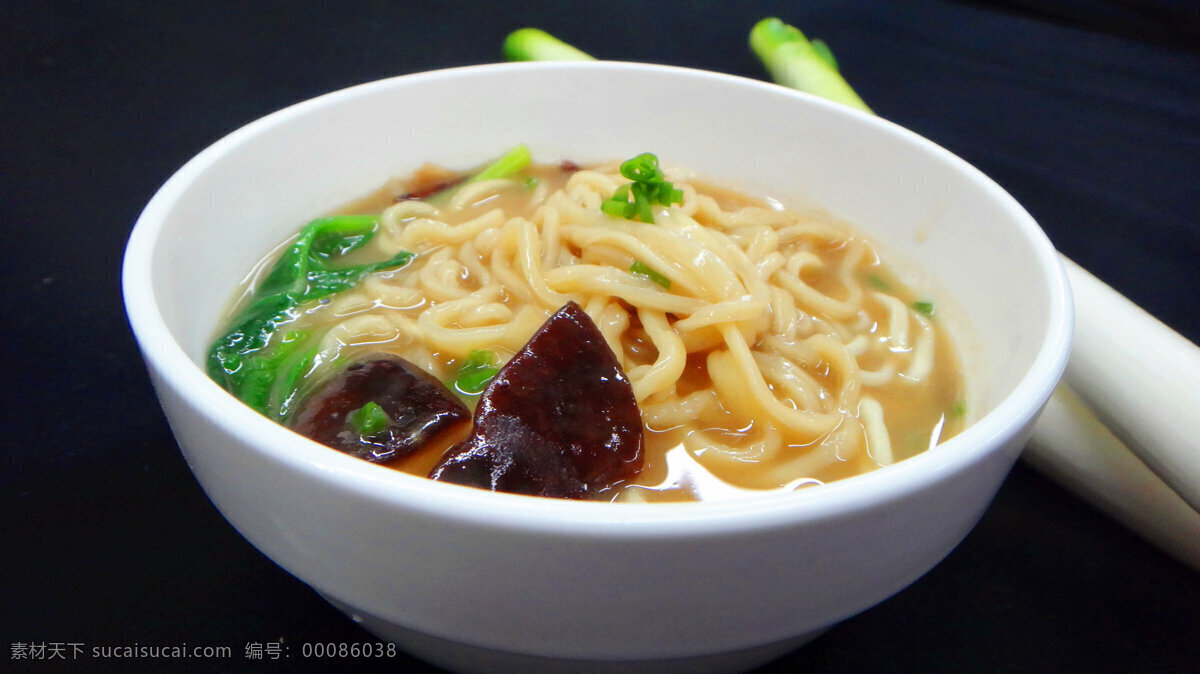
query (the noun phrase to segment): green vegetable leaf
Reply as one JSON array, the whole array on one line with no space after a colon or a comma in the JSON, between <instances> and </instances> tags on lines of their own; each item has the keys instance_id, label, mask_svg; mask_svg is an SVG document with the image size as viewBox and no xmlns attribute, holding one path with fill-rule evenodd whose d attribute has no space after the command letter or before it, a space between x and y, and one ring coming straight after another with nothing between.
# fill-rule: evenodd
<instances>
[{"instance_id":1,"label":"green vegetable leaf","mask_svg":"<svg viewBox=\"0 0 1200 674\"><path fill-rule=\"evenodd\" d=\"M308 256L326 262L360 248L371 240L376 230L377 217L373 215L344 215L318 219L311 223L311 243Z\"/></svg>"},{"instance_id":2,"label":"green vegetable leaf","mask_svg":"<svg viewBox=\"0 0 1200 674\"><path fill-rule=\"evenodd\" d=\"M297 330L278 337L279 330L299 318L299 305L324 298L353 287L370 273L404 266L414 255L404 251L383 262L337 267L331 266L342 256L363 246L373 237L378 226L376 216L350 215L315 219L305 226L268 272L246 306L230 323L225 333L216 339L209 350L207 369L210 377L262 414L282 420L291 409L300 385L314 365L316 346L301 354L301 347L311 341L306 333Z\"/></svg>"},{"instance_id":3,"label":"green vegetable leaf","mask_svg":"<svg viewBox=\"0 0 1200 674\"><path fill-rule=\"evenodd\" d=\"M314 346L296 359L287 368L281 368L282 373L277 376L280 393L277 416L281 419L287 418L297 401L301 383L314 367L319 346Z\"/></svg>"},{"instance_id":4,"label":"green vegetable leaf","mask_svg":"<svg viewBox=\"0 0 1200 674\"><path fill-rule=\"evenodd\" d=\"M383 408L374 401L370 401L360 408L350 413L347 417L347 426L354 432L362 437L368 437L386 429L390 420Z\"/></svg>"},{"instance_id":5,"label":"green vegetable leaf","mask_svg":"<svg viewBox=\"0 0 1200 674\"><path fill-rule=\"evenodd\" d=\"M633 274L647 279L669 290L671 285L671 280L653 269L641 261L634 261L629 270Z\"/></svg>"},{"instance_id":6,"label":"green vegetable leaf","mask_svg":"<svg viewBox=\"0 0 1200 674\"><path fill-rule=\"evenodd\" d=\"M525 144L520 144L507 152L477 174L470 178L467 182L474 182L512 176L526 168L531 163L531 152Z\"/></svg>"},{"instance_id":7,"label":"green vegetable leaf","mask_svg":"<svg viewBox=\"0 0 1200 674\"><path fill-rule=\"evenodd\" d=\"M465 394L474 395L481 393L490 381L499 371L497 365L498 359L495 353L487 350L472 350L464 361L454 381L454 388Z\"/></svg>"},{"instance_id":8,"label":"green vegetable leaf","mask_svg":"<svg viewBox=\"0 0 1200 674\"><path fill-rule=\"evenodd\" d=\"M304 227L296 239L276 262L256 291L256 296L265 297L286 293L304 293L307 289L307 275L311 269L324 270L332 259L363 246L374 236L378 220L376 216L335 216L314 220Z\"/></svg>"},{"instance_id":9,"label":"green vegetable leaf","mask_svg":"<svg viewBox=\"0 0 1200 674\"><path fill-rule=\"evenodd\" d=\"M445 202L465 184L486 180L512 177L524 170L531 163L532 157L531 152L525 144L518 144L477 173L463 181L458 182L425 198L426 202L439 205Z\"/></svg>"},{"instance_id":10,"label":"green vegetable leaf","mask_svg":"<svg viewBox=\"0 0 1200 674\"><path fill-rule=\"evenodd\" d=\"M364 278L368 275L376 272L403 266L413 257L412 253L402 251L392 258L381 262L350 266L345 268L310 271L307 275L307 288L300 301L306 301L323 298L354 287Z\"/></svg>"}]
</instances>

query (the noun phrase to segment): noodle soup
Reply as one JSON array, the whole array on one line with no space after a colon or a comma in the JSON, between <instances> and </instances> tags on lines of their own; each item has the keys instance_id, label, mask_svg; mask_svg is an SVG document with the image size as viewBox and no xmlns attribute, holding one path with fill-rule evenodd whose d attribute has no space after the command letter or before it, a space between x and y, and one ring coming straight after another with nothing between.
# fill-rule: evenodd
<instances>
[{"instance_id":1,"label":"noodle soup","mask_svg":"<svg viewBox=\"0 0 1200 674\"><path fill-rule=\"evenodd\" d=\"M613 216L601 206L628 182L617 162L596 166L530 165L513 176L455 184L461 176L429 166L339 211L378 216L370 241L343 255L346 266L413 254L404 264L368 273L351 288L301 303L266 345L279 351L298 400L310 395L339 363L355 362L382 353L396 355L451 387L475 353L490 353L498 367L516 355L547 318L569 302L576 302L596 325L629 381L643 422L644 462L637 475L600 491L593 498L624 501L713 500L762 490L802 488L870 471L917 454L958 432L964 424L964 387L953 345L938 319L938 307L885 268L873 242L821 213L787 210L776 202L715 186L679 168L665 171L681 199L652 207L652 222ZM387 466L426 476L445 453L469 433L470 424L458 423ZM243 314L280 251L262 261L231 317ZM455 391L469 408L477 405L479 390ZM292 414L285 408L277 417L286 424ZM270 396L285 401L276 384Z\"/></svg>"}]
</instances>

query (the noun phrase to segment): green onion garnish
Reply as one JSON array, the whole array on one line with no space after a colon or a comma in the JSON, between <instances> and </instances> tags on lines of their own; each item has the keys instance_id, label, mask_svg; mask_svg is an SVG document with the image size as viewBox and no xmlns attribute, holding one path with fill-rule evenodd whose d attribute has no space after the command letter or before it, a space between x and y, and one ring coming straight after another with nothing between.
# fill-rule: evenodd
<instances>
[{"instance_id":1,"label":"green onion garnish","mask_svg":"<svg viewBox=\"0 0 1200 674\"><path fill-rule=\"evenodd\" d=\"M629 270L632 274L645 278L669 290L671 285L670 280L641 261L634 261Z\"/></svg>"},{"instance_id":2,"label":"green onion garnish","mask_svg":"<svg viewBox=\"0 0 1200 674\"><path fill-rule=\"evenodd\" d=\"M601 210L612 217L632 219L636 214L636 205L628 203L628 197L630 190L630 185L627 184L617 188L612 197L601 203Z\"/></svg>"},{"instance_id":3,"label":"green onion garnish","mask_svg":"<svg viewBox=\"0 0 1200 674\"><path fill-rule=\"evenodd\" d=\"M454 387L461 392L470 395L480 394L492 378L498 373L497 358L493 352L485 350L472 350L464 361L454 382Z\"/></svg>"},{"instance_id":4,"label":"green onion garnish","mask_svg":"<svg viewBox=\"0 0 1200 674\"><path fill-rule=\"evenodd\" d=\"M644 153L620 164L620 174L634 182L619 187L610 198L601 204L601 209L611 216L653 224L652 205L668 205L682 203L683 193L667 180L659 166L657 156L651 153Z\"/></svg>"},{"instance_id":5,"label":"green onion garnish","mask_svg":"<svg viewBox=\"0 0 1200 674\"><path fill-rule=\"evenodd\" d=\"M870 286L878 290L890 290L890 284L877 274L872 274L868 276L867 281Z\"/></svg>"},{"instance_id":6,"label":"green onion garnish","mask_svg":"<svg viewBox=\"0 0 1200 674\"><path fill-rule=\"evenodd\" d=\"M347 424L354 432L363 437L371 436L387 428L389 421L389 417L382 407L372 400L348 415Z\"/></svg>"},{"instance_id":7,"label":"green onion garnish","mask_svg":"<svg viewBox=\"0 0 1200 674\"><path fill-rule=\"evenodd\" d=\"M932 302L926 301L918 301L913 303L913 308L918 312L926 316L933 316L934 312L934 306Z\"/></svg>"}]
</instances>

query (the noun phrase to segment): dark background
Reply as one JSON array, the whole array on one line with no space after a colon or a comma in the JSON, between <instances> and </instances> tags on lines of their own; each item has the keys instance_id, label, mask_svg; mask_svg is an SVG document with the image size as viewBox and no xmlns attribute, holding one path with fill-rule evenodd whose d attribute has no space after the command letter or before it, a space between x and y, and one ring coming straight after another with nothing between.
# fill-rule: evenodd
<instances>
[{"instance_id":1,"label":"dark background","mask_svg":"<svg viewBox=\"0 0 1200 674\"><path fill-rule=\"evenodd\" d=\"M123 314L118 282L123 245L141 208L171 172L217 138L268 112L330 90L397 74L498 60L503 36L524 24L542 27L600 58L667 63L764 78L745 42L750 25L763 16L778 15L831 44L847 77L878 113L934 140L981 168L1022 201L1062 251L1194 341L1200 341L1196 289L1200 282L1200 14L1191 2L705 2L671 3L531 1L519 3L284 2L192 3L188 2L7 2L0 5L0 198L4 245L0 310L4 326L0 490L0 671L22 664L10 658L13 643L229 645L231 661L111 662L113 670L147 667L211 671L270 669L243 657L246 643L284 642L292 647L291 671L356 664L296 660L302 642L359 642L370 637L242 540L209 503L183 463L158 406ZM1195 671L1200 658L1200 577L1023 465L1017 466L977 528L945 561L913 586L766 669L823 672L1064 672ZM81 659L71 663L25 662L30 671L97 669L103 662ZM400 655L394 662L425 669Z\"/></svg>"}]
</instances>

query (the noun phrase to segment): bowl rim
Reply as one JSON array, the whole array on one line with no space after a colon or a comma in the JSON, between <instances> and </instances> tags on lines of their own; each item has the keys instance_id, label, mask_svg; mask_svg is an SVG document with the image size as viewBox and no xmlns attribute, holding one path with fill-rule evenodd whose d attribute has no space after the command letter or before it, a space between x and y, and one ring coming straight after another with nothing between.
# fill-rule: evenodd
<instances>
[{"instance_id":1,"label":"bowl rim","mask_svg":"<svg viewBox=\"0 0 1200 674\"><path fill-rule=\"evenodd\" d=\"M405 74L343 88L286 107L255 120L224 136L191 158L158 189L135 222L122 262L122 287L127 316L148 368L225 432L274 461L289 465L331 488L354 491L378 503L495 528L525 532L564 533L624 537L654 537L780 526L868 508L919 490L1000 450L1004 441L1028 426L1048 399L1066 366L1073 330L1073 305L1063 263L1045 233L1015 199L978 169L932 141L882 118L765 81L685 67L611 61L482 64ZM701 79L722 87L750 88L793 99L797 105L822 107L888 133L951 166L992 197L1035 248L1034 262L1049 298L1049 324L1031 368L994 408L947 442L886 468L794 492L771 491L739 498L697 502L644 504L575 501L499 493L439 482L376 465L324 447L254 412L207 377L202 367L191 360L172 335L158 307L152 280L154 251L171 206L193 180L232 149L258 133L350 97L369 96L377 91L435 80L549 71L597 69Z\"/></svg>"}]
</instances>

